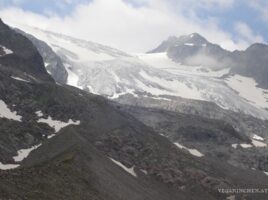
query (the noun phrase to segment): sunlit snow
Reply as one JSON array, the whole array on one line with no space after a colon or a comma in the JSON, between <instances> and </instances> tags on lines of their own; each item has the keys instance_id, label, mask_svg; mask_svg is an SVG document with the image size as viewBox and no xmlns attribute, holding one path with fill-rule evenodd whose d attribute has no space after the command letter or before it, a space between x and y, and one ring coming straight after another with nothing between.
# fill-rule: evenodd
<instances>
[{"instance_id":1,"label":"sunlit snow","mask_svg":"<svg viewBox=\"0 0 268 200\"><path fill-rule=\"evenodd\" d=\"M111 158L110 158L112 161L123 169L130 174L135 177L137 177L137 175L134 170L134 166L130 168L128 168L120 162L117 161Z\"/></svg>"},{"instance_id":2,"label":"sunlit snow","mask_svg":"<svg viewBox=\"0 0 268 200\"><path fill-rule=\"evenodd\" d=\"M246 144L241 144L239 145L243 148L252 148L254 146L252 144L248 144L244 143Z\"/></svg>"},{"instance_id":3,"label":"sunlit snow","mask_svg":"<svg viewBox=\"0 0 268 200\"><path fill-rule=\"evenodd\" d=\"M238 145L239 144L232 144L232 147L236 149Z\"/></svg>"},{"instance_id":4,"label":"sunlit snow","mask_svg":"<svg viewBox=\"0 0 268 200\"><path fill-rule=\"evenodd\" d=\"M55 132L58 132L63 128L70 125L80 125L80 121L78 120L79 121L74 121L71 119L70 118L68 122L57 121L59 120L53 120L50 115L47 119L42 118L37 121L39 123L44 123L49 125L50 127L55 129Z\"/></svg>"},{"instance_id":5,"label":"sunlit snow","mask_svg":"<svg viewBox=\"0 0 268 200\"><path fill-rule=\"evenodd\" d=\"M4 52L4 55L13 54L13 51L9 49L4 46L0 45L0 48L2 48ZM1 56L1 55L0 54L0 56Z\"/></svg>"},{"instance_id":6,"label":"sunlit snow","mask_svg":"<svg viewBox=\"0 0 268 200\"><path fill-rule=\"evenodd\" d=\"M188 46L196 46L192 43L186 43L183 45Z\"/></svg>"},{"instance_id":7,"label":"sunlit snow","mask_svg":"<svg viewBox=\"0 0 268 200\"><path fill-rule=\"evenodd\" d=\"M255 140L252 140L252 144L256 147L265 147L268 145L263 142Z\"/></svg>"},{"instance_id":8,"label":"sunlit snow","mask_svg":"<svg viewBox=\"0 0 268 200\"><path fill-rule=\"evenodd\" d=\"M42 111L40 110L38 111L35 112L35 113L38 117L42 117L43 115Z\"/></svg>"},{"instance_id":9,"label":"sunlit snow","mask_svg":"<svg viewBox=\"0 0 268 200\"><path fill-rule=\"evenodd\" d=\"M250 104L256 105L263 108L268 108L268 90L265 90L257 87L257 84L255 80L251 78L245 77L239 75L235 75L226 79L226 84L227 82L228 86L235 90L239 95L249 101Z\"/></svg>"},{"instance_id":10,"label":"sunlit snow","mask_svg":"<svg viewBox=\"0 0 268 200\"><path fill-rule=\"evenodd\" d=\"M21 165L15 164L3 164L1 161L0 164L0 170L7 170L14 169L20 166Z\"/></svg>"},{"instance_id":11,"label":"sunlit snow","mask_svg":"<svg viewBox=\"0 0 268 200\"><path fill-rule=\"evenodd\" d=\"M12 112L5 103L4 101L0 100L0 118L5 118L17 121L21 121L22 116L16 114L18 113L15 111Z\"/></svg>"},{"instance_id":12,"label":"sunlit snow","mask_svg":"<svg viewBox=\"0 0 268 200\"><path fill-rule=\"evenodd\" d=\"M38 145L36 145L30 148L26 149L22 149L18 151L17 152L17 156L14 156L13 158L15 162L20 162L26 158L27 158L30 153L34 150L40 147L42 145L40 144Z\"/></svg>"},{"instance_id":13,"label":"sunlit snow","mask_svg":"<svg viewBox=\"0 0 268 200\"><path fill-rule=\"evenodd\" d=\"M178 148L187 150L189 153L197 157L202 157L205 155L203 154L197 150L195 149L191 149L184 146L176 142L177 143L174 143Z\"/></svg>"},{"instance_id":14,"label":"sunlit snow","mask_svg":"<svg viewBox=\"0 0 268 200\"><path fill-rule=\"evenodd\" d=\"M264 138L255 134L254 134L252 138L256 140L264 141Z\"/></svg>"},{"instance_id":15,"label":"sunlit snow","mask_svg":"<svg viewBox=\"0 0 268 200\"><path fill-rule=\"evenodd\" d=\"M19 81L30 83L30 81L23 79L19 77L11 76L11 78Z\"/></svg>"}]
</instances>

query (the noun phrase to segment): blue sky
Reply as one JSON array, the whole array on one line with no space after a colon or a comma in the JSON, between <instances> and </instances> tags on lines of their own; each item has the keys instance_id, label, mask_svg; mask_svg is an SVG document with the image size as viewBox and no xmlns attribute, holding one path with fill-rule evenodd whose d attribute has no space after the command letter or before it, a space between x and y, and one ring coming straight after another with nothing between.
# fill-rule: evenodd
<instances>
[{"instance_id":1,"label":"blue sky","mask_svg":"<svg viewBox=\"0 0 268 200\"><path fill-rule=\"evenodd\" d=\"M20 13L20 18L24 18L26 22L35 22L34 26L58 32L64 31L67 34L84 39L91 40L112 45L121 49L129 51L145 51L153 47L164 39L170 35L176 35L187 34L193 32L199 32L213 42L217 42L225 48L232 50L236 48L242 49L255 42L264 42L268 41L268 13L268 4L266 0L56 0L0 0L0 16L7 20L16 20L22 23L23 19L15 19L16 13ZM72 30L75 26L77 30ZM95 22L99 20L99 24Z\"/></svg>"},{"instance_id":2,"label":"blue sky","mask_svg":"<svg viewBox=\"0 0 268 200\"><path fill-rule=\"evenodd\" d=\"M0 0L1 4L0 5L3 7L13 6L17 6L25 10L26 10L46 15L51 12L52 13L56 13L62 16L67 15L71 12L72 12L75 7L80 4L84 4L90 1L88 0Z\"/></svg>"}]
</instances>

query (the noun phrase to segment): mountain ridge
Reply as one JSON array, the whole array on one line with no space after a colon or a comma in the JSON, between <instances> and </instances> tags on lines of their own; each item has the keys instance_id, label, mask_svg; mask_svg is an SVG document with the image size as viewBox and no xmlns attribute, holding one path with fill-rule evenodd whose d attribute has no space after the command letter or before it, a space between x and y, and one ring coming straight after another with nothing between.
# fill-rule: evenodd
<instances>
[{"instance_id":1,"label":"mountain ridge","mask_svg":"<svg viewBox=\"0 0 268 200\"><path fill-rule=\"evenodd\" d=\"M155 49L148 52L149 53L155 53L166 52L170 59L176 62L187 65L194 66L202 65L204 66L226 68L230 67L232 73L237 73L249 77L253 77L259 85L259 87L267 89L268 87L268 81L267 77L268 71L268 61L266 58L268 51L268 45L260 43L254 43L250 45L247 49L243 50L239 50L231 51L224 49L218 45L209 42L201 36L199 36L208 42L201 45L197 42L191 40L193 34L189 35L178 37L174 37L170 40L166 40ZM190 41L192 43L185 43Z\"/></svg>"}]
</instances>

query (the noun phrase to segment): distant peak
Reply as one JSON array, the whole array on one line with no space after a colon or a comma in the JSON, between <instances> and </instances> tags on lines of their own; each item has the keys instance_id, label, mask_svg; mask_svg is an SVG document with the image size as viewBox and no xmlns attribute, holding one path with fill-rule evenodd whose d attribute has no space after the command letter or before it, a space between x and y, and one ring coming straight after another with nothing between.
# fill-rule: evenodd
<instances>
[{"instance_id":1,"label":"distant peak","mask_svg":"<svg viewBox=\"0 0 268 200\"><path fill-rule=\"evenodd\" d=\"M195 37L204 38L204 37L197 33L192 33L188 36L191 38Z\"/></svg>"},{"instance_id":2,"label":"distant peak","mask_svg":"<svg viewBox=\"0 0 268 200\"><path fill-rule=\"evenodd\" d=\"M246 49L246 51L244 52L251 53L260 54L264 52L267 52L268 50L268 46L265 44L259 43L255 43L251 45Z\"/></svg>"},{"instance_id":3,"label":"distant peak","mask_svg":"<svg viewBox=\"0 0 268 200\"><path fill-rule=\"evenodd\" d=\"M185 46L185 45L194 47L197 46L202 47L206 47L209 42L202 36L200 34L196 33L192 33L192 34L181 36L180 37L172 36L168 37L168 39L162 42L157 48L153 50L148 52L149 53L165 52L172 47L176 47Z\"/></svg>"},{"instance_id":4,"label":"distant peak","mask_svg":"<svg viewBox=\"0 0 268 200\"><path fill-rule=\"evenodd\" d=\"M199 43L200 42L207 43L207 41L204 37L197 33L194 33L190 34L186 36L182 36L184 39L189 40L194 42L198 42Z\"/></svg>"}]
</instances>

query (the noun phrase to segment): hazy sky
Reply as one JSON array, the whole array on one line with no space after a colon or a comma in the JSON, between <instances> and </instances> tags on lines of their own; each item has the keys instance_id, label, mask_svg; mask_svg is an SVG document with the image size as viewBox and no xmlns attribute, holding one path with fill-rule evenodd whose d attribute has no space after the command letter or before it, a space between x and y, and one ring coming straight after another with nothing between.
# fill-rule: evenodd
<instances>
[{"instance_id":1,"label":"hazy sky","mask_svg":"<svg viewBox=\"0 0 268 200\"><path fill-rule=\"evenodd\" d=\"M197 32L204 36L209 40L219 44L223 47L230 50L247 48L251 43L268 41L268 0L0 0L0 16L3 20L12 25L18 23L32 26L104 44L130 52L144 52L152 49L169 36L174 35L178 36Z\"/></svg>"}]
</instances>

